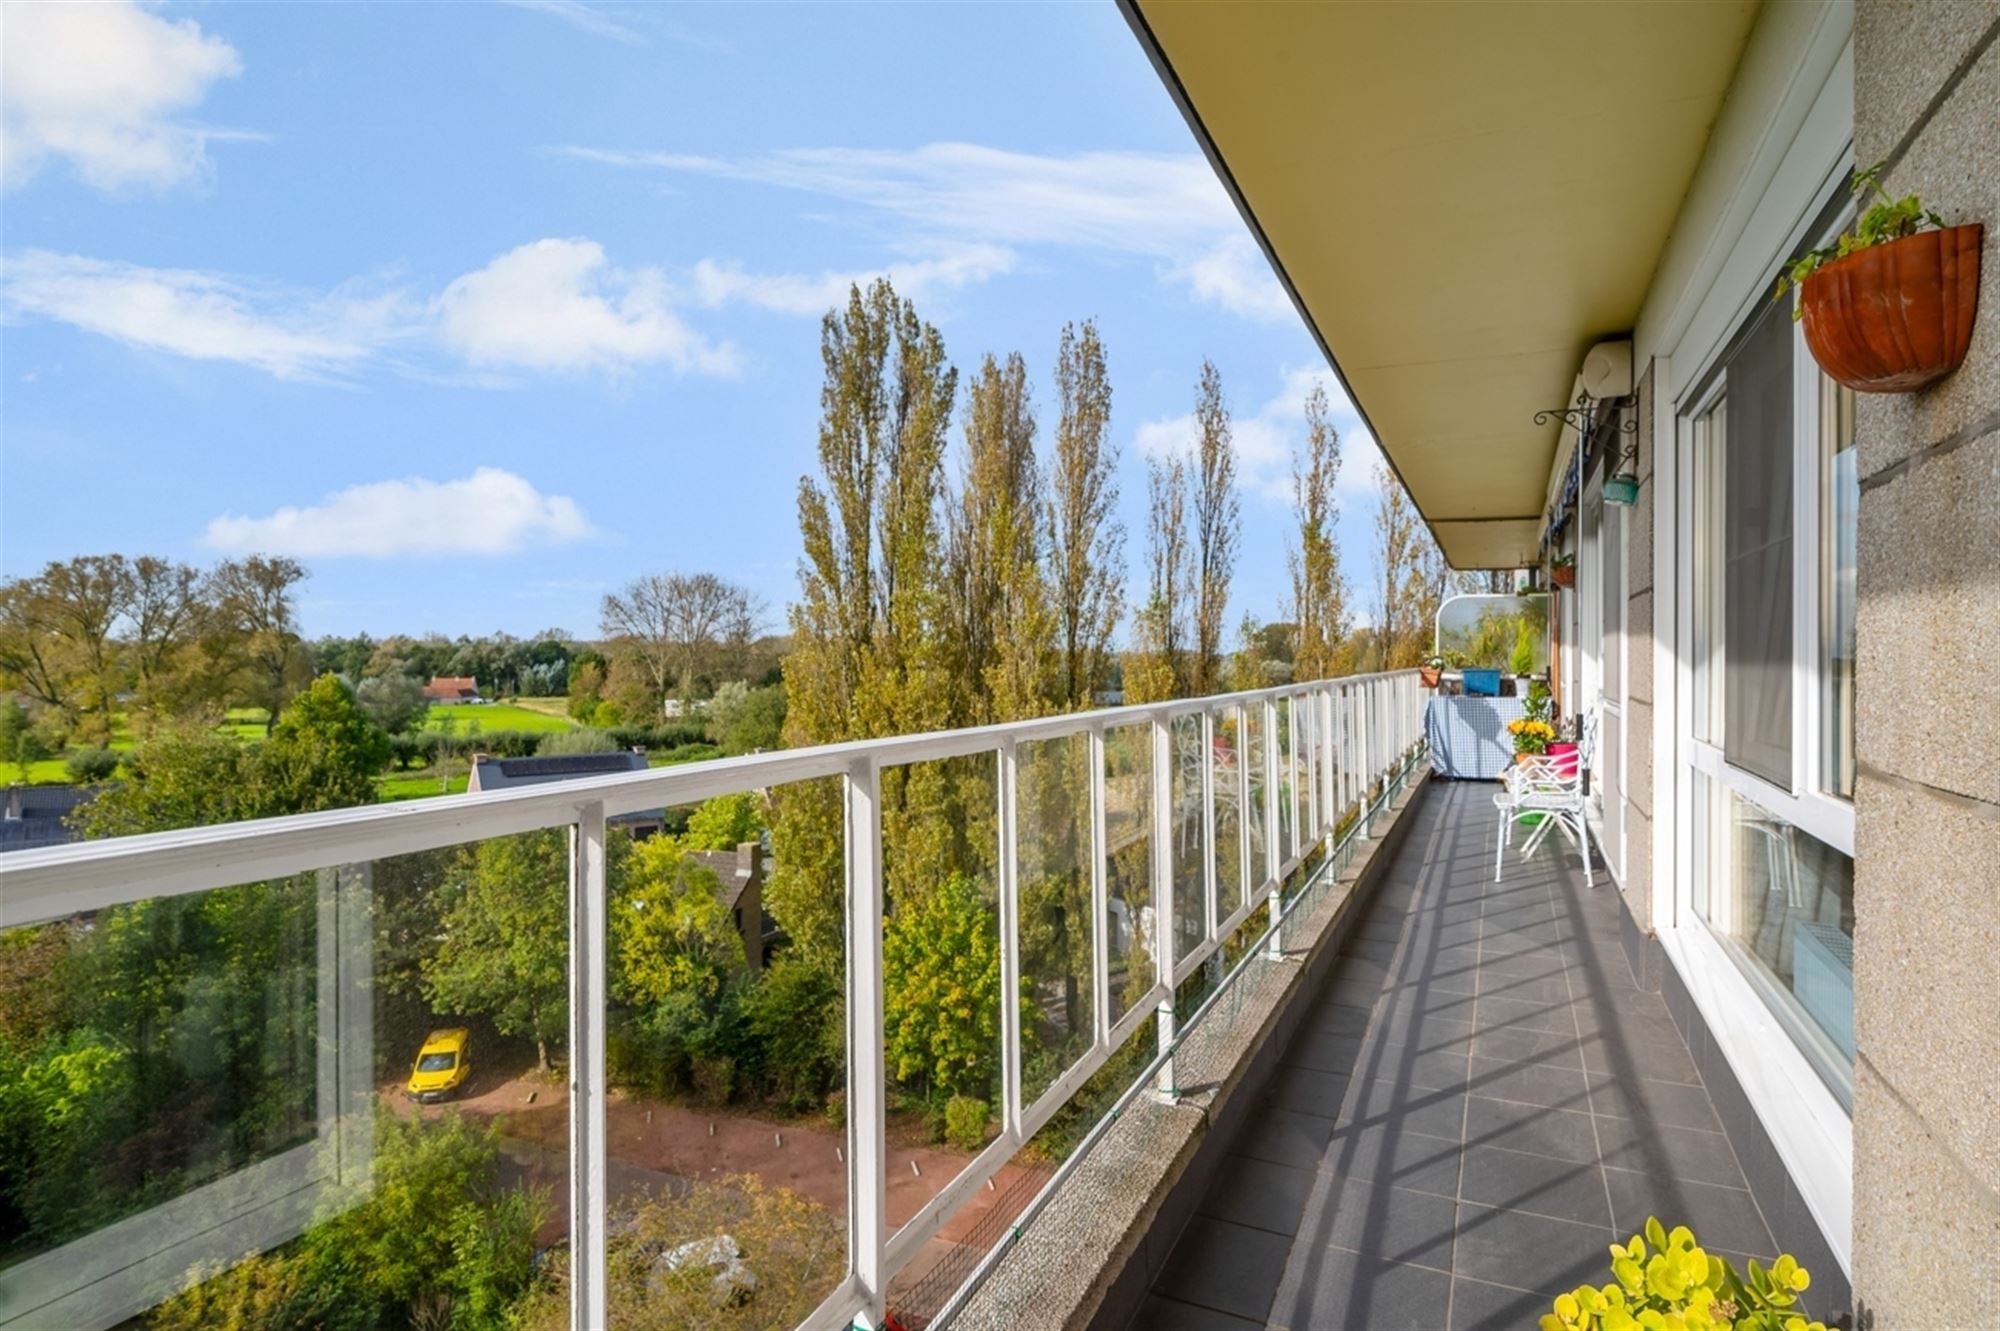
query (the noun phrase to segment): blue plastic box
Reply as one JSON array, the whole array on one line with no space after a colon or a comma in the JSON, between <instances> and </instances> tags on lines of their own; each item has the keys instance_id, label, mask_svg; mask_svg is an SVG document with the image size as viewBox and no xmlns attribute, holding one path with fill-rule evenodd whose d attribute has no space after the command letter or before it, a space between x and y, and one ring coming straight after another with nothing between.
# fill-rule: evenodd
<instances>
[{"instance_id":1,"label":"blue plastic box","mask_svg":"<svg viewBox=\"0 0 2000 1331\"><path fill-rule=\"evenodd\" d=\"M1501 674L1500 670L1484 669L1467 669L1462 672L1464 692L1468 696L1499 697Z\"/></svg>"}]
</instances>

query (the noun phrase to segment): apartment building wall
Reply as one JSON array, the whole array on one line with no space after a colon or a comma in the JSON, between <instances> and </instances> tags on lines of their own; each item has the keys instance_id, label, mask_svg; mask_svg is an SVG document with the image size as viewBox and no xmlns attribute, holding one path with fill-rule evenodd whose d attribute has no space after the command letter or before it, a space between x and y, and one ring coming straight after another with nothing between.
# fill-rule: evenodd
<instances>
[{"instance_id":1,"label":"apartment building wall","mask_svg":"<svg viewBox=\"0 0 2000 1331\"><path fill-rule=\"evenodd\" d=\"M1995 1001L1995 959L2000 956L2000 693L1990 669L2000 641L2000 0L1861 0L1855 22L1855 161L1888 160L1887 187L1897 196L1913 190L1948 220L1986 224L1979 317L1967 364L1943 384L1911 396L1863 396L1857 417L1861 483L1858 583L1855 1015L1858 1044L1854 1114L1854 1287L1862 1324L1882 1328L1962 1326L1992 1320L1990 1255L2000 1243L2000 1004Z\"/></svg>"}]
</instances>

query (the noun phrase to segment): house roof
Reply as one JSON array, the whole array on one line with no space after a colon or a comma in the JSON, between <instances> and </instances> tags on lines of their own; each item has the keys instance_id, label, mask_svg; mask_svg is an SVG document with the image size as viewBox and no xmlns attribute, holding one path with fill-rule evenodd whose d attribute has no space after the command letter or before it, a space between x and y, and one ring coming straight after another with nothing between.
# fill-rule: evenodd
<instances>
[{"instance_id":1,"label":"house roof","mask_svg":"<svg viewBox=\"0 0 2000 1331\"><path fill-rule=\"evenodd\" d=\"M1450 562L1459 567L1522 567L1536 556L1561 419L1535 413L1569 405L1585 351L1633 328L1759 10L1752 0L1693 5L1212 5L1124 0L1120 4L1212 163Z\"/></svg>"},{"instance_id":2,"label":"house roof","mask_svg":"<svg viewBox=\"0 0 2000 1331\"><path fill-rule=\"evenodd\" d=\"M443 694L456 695L477 693L476 677L455 677L435 676L425 687L426 694Z\"/></svg>"},{"instance_id":3,"label":"house roof","mask_svg":"<svg viewBox=\"0 0 2000 1331\"><path fill-rule=\"evenodd\" d=\"M644 754L628 750L603 753L550 755L523 758L475 757L469 788L473 790L486 791L572 779L579 777L645 770L648 765Z\"/></svg>"}]
</instances>

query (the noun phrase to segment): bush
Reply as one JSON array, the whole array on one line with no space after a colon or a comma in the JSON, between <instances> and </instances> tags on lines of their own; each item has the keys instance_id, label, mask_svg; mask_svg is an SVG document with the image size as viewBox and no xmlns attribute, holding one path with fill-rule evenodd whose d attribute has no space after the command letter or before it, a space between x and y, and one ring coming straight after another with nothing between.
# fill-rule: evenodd
<instances>
[{"instance_id":1,"label":"bush","mask_svg":"<svg viewBox=\"0 0 2000 1331\"><path fill-rule=\"evenodd\" d=\"M423 765L427 758L427 749L421 736L405 734L391 735L390 746L391 759L396 767L406 770Z\"/></svg>"},{"instance_id":2,"label":"bush","mask_svg":"<svg viewBox=\"0 0 2000 1331\"><path fill-rule=\"evenodd\" d=\"M120 762L118 754L106 748L92 748L74 751L66 758L65 769L71 780L79 784L94 784L109 780L115 773Z\"/></svg>"},{"instance_id":3,"label":"bush","mask_svg":"<svg viewBox=\"0 0 2000 1331\"><path fill-rule=\"evenodd\" d=\"M543 735L538 752L544 755L569 755L602 753L614 750L619 746L608 732L591 728L574 730Z\"/></svg>"},{"instance_id":4,"label":"bush","mask_svg":"<svg viewBox=\"0 0 2000 1331\"><path fill-rule=\"evenodd\" d=\"M846 1090L840 1089L832 1092L827 1096L824 1108L826 1117L832 1129L836 1131L844 1131L847 1125L847 1117Z\"/></svg>"},{"instance_id":5,"label":"bush","mask_svg":"<svg viewBox=\"0 0 2000 1331\"><path fill-rule=\"evenodd\" d=\"M954 1095L947 1101L944 1111L944 1134L949 1143L964 1150L976 1151L984 1144L988 1113L988 1106L985 1100L962 1095Z\"/></svg>"},{"instance_id":6,"label":"bush","mask_svg":"<svg viewBox=\"0 0 2000 1331\"><path fill-rule=\"evenodd\" d=\"M615 747L624 748L642 747L651 750L664 750L707 742L707 733L703 725L684 725L638 726L612 724L607 729Z\"/></svg>"},{"instance_id":7,"label":"bush","mask_svg":"<svg viewBox=\"0 0 2000 1331\"><path fill-rule=\"evenodd\" d=\"M734 1059L725 1054L705 1055L694 1057L692 1064L692 1077L695 1095L705 1104L719 1107L728 1104L735 1087L736 1068Z\"/></svg>"},{"instance_id":8,"label":"bush","mask_svg":"<svg viewBox=\"0 0 2000 1331\"><path fill-rule=\"evenodd\" d=\"M826 1102L828 1093L842 1085L845 1071L845 1037L842 984L821 969L788 954L775 959L759 983L745 992L743 1004L750 1032L763 1055L763 1068L768 1086L781 1102L795 1111L806 1112Z\"/></svg>"}]
</instances>

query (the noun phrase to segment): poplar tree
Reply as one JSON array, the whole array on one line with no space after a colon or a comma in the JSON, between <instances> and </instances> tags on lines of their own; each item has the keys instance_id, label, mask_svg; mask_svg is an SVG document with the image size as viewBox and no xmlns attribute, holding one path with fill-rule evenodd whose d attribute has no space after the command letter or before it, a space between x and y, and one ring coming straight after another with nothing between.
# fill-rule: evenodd
<instances>
[{"instance_id":1,"label":"poplar tree","mask_svg":"<svg viewBox=\"0 0 2000 1331\"><path fill-rule=\"evenodd\" d=\"M800 563L800 597L790 613L795 647L786 667L786 745L798 746L941 728L950 721L949 668L939 632L943 543L939 512L945 442L957 386L939 334L882 278L863 291L852 287L845 309L828 313L822 324L823 381L818 446L819 476L800 480L799 512L804 551ZM837 977L841 970L843 884L841 795L837 782L816 780L775 791L774 847L777 866L766 900L803 960ZM898 809L885 808L885 840L909 850L904 824L912 798L935 803L935 792L910 791L906 780L893 792Z\"/></svg>"},{"instance_id":2,"label":"poplar tree","mask_svg":"<svg viewBox=\"0 0 2000 1331\"><path fill-rule=\"evenodd\" d=\"M1380 475L1381 490L1375 517L1376 550L1379 570L1379 669L1394 669L1416 664L1421 657L1413 627L1420 608L1414 593L1422 585L1418 565L1421 530L1418 515L1400 481L1385 470Z\"/></svg>"},{"instance_id":3,"label":"poplar tree","mask_svg":"<svg viewBox=\"0 0 2000 1331\"><path fill-rule=\"evenodd\" d=\"M1094 320L1065 326L1059 344L1055 374L1058 410L1049 500L1051 582L1057 640L1054 703L1059 710L1072 711L1089 707L1108 677L1112 639L1123 608L1124 527L1115 517L1117 448L1109 437L1111 398L1104 351Z\"/></svg>"},{"instance_id":4,"label":"poplar tree","mask_svg":"<svg viewBox=\"0 0 2000 1331\"><path fill-rule=\"evenodd\" d=\"M1341 462L1341 440L1329 417L1329 406L1324 387L1316 384L1305 401L1306 436L1302 453L1294 459L1292 485L1297 544L1288 552L1297 632L1293 678L1300 680L1330 678L1336 673L1336 651L1346 634L1345 586L1339 563L1336 486Z\"/></svg>"},{"instance_id":5,"label":"poplar tree","mask_svg":"<svg viewBox=\"0 0 2000 1331\"><path fill-rule=\"evenodd\" d=\"M1231 425L1218 370L1205 358L1199 380L1195 413L1197 431L1193 496L1195 527L1193 543L1194 644L1188 677L1189 691L1196 696L1219 692L1223 686L1223 636L1230 581L1240 536L1240 520Z\"/></svg>"},{"instance_id":6,"label":"poplar tree","mask_svg":"<svg viewBox=\"0 0 2000 1331\"><path fill-rule=\"evenodd\" d=\"M1036 426L1025 364L1018 352L1001 364L989 354L969 390L964 414L965 454L959 491L951 507L949 554L952 644L957 677L954 695L963 701L963 724L981 724L1036 716L1048 711L1053 682L1053 607L1044 577L1045 509L1035 453Z\"/></svg>"},{"instance_id":7,"label":"poplar tree","mask_svg":"<svg viewBox=\"0 0 2000 1331\"><path fill-rule=\"evenodd\" d=\"M1146 601L1135 617L1136 652L1126 672L1125 693L1129 702L1155 701L1186 695L1189 681L1187 658L1188 585L1192 576L1186 517L1188 483L1185 463L1177 454L1149 461L1149 502L1147 537L1149 581Z\"/></svg>"}]
</instances>

